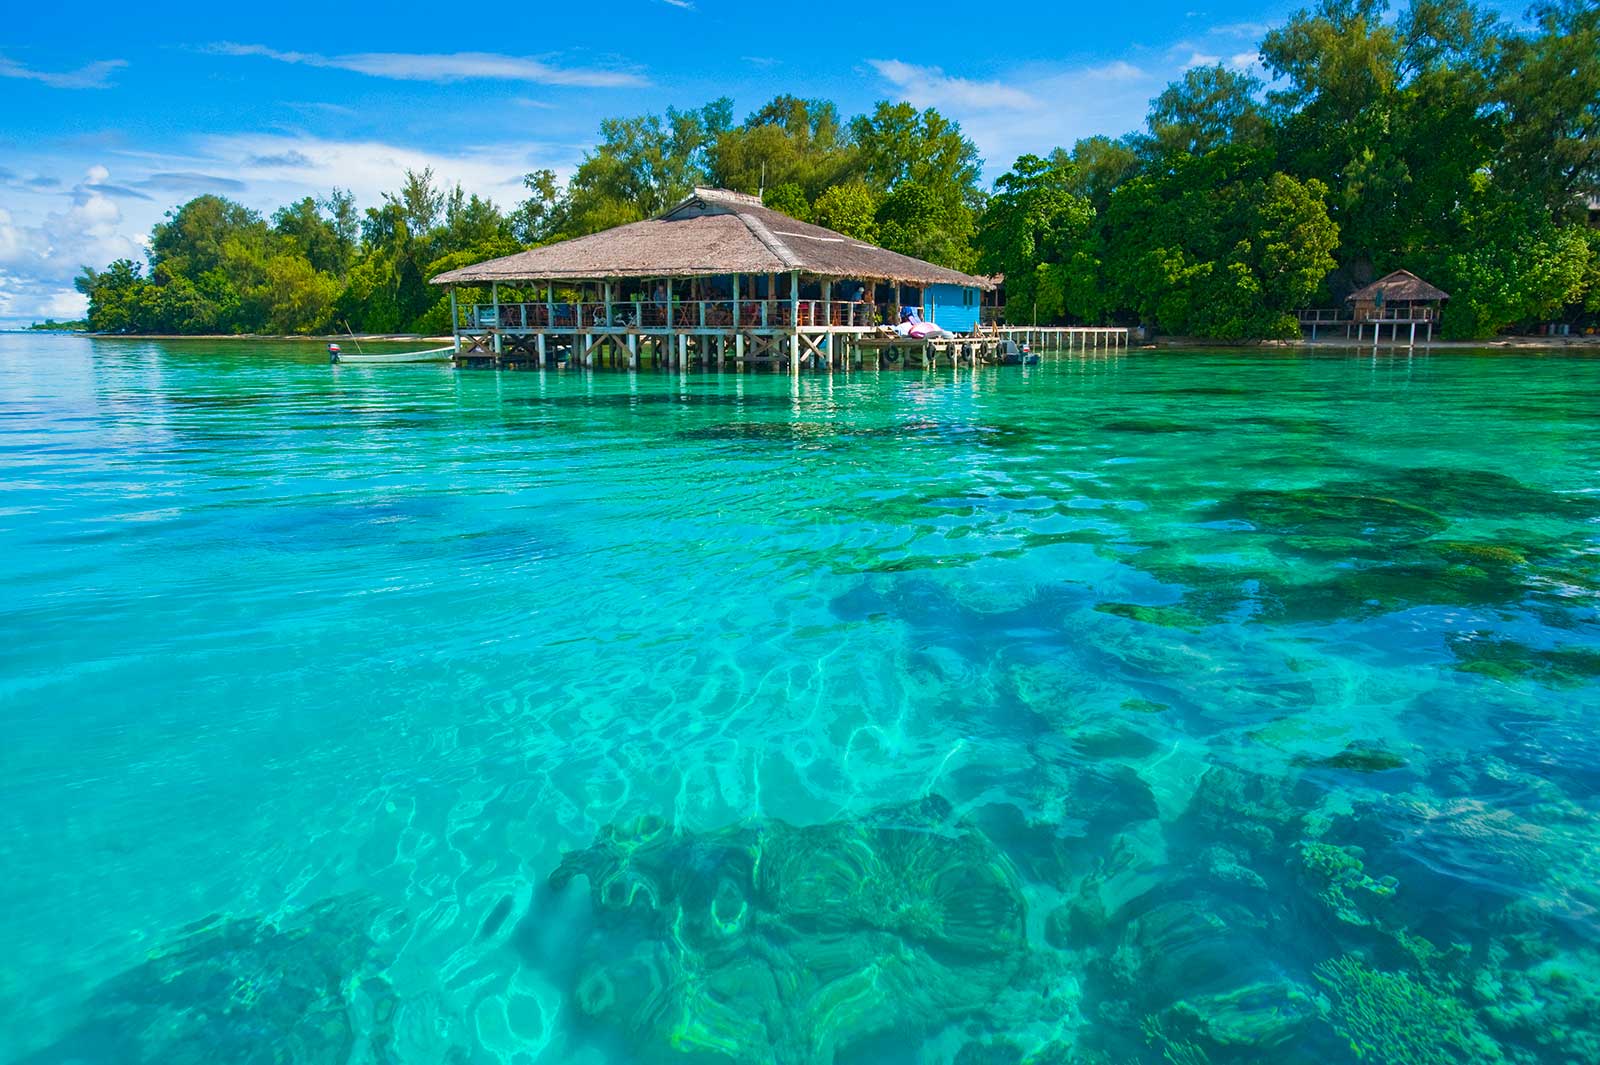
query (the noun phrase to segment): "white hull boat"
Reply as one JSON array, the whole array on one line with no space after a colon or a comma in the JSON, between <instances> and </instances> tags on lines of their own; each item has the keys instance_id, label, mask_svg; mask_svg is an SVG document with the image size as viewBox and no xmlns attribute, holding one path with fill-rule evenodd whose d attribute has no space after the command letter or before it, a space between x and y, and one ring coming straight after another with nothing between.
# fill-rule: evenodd
<instances>
[{"instance_id":1,"label":"white hull boat","mask_svg":"<svg viewBox=\"0 0 1600 1065\"><path fill-rule=\"evenodd\" d=\"M394 364L440 362L450 361L456 352L453 346L420 351L389 353L350 353L342 351L338 344L329 344L330 364Z\"/></svg>"}]
</instances>

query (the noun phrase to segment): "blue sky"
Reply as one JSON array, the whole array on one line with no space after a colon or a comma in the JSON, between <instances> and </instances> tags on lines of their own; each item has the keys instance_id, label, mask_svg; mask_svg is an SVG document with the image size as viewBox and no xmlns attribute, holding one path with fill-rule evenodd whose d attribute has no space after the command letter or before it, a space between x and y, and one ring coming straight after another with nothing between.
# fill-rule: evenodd
<instances>
[{"instance_id":1,"label":"blue sky","mask_svg":"<svg viewBox=\"0 0 1600 1065\"><path fill-rule=\"evenodd\" d=\"M694 105L729 94L739 118L779 92L833 98L847 116L888 98L936 107L959 120L984 153L991 179L1022 151L1043 151L1092 133L1120 134L1140 124L1150 98L1187 66L1213 61L1249 64L1263 29L1286 16L1292 4L1249 2L1204 9L1194 0L1128 0L1091 6L1013 1L1003 7L929 0L919 5L779 5L717 0L615 0L596 4L514 6L489 16L478 6L371 4L349 11L301 3L77 6L69 18L49 5L17 5L0 40L0 324L83 312L70 281L84 262L99 267L119 256L141 257L148 228L172 205L211 191L263 210L337 185L353 189L362 207L396 184L403 167L432 166L439 176L508 205L519 198L521 174L541 166L570 174L603 117Z\"/></svg>"}]
</instances>

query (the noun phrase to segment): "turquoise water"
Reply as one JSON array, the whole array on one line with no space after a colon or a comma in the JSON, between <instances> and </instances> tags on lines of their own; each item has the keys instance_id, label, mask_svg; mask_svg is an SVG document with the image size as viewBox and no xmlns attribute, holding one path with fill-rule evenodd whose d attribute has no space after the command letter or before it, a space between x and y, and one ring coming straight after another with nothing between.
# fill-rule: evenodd
<instances>
[{"instance_id":1,"label":"turquoise water","mask_svg":"<svg viewBox=\"0 0 1600 1065\"><path fill-rule=\"evenodd\" d=\"M749 1062L804 1063L1592 1062L1600 1059L1600 361L1560 357L1157 352L980 371L803 376L455 372L438 367L328 368L315 346L0 337L0 1062Z\"/></svg>"}]
</instances>

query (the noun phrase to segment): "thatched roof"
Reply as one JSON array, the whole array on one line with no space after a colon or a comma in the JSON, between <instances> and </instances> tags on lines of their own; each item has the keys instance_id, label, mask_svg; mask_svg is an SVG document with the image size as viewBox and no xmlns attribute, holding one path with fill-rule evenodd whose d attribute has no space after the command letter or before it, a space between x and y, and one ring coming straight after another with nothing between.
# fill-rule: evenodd
<instances>
[{"instance_id":1,"label":"thatched roof","mask_svg":"<svg viewBox=\"0 0 1600 1065\"><path fill-rule=\"evenodd\" d=\"M723 274L778 274L797 270L814 277L994 288L990 281L899 254L787 216L763 206L758 197L719 189L698 188L664 215L443 273L431 279L434 284L634 278L696 277Z\"/></svg>"},{"instance_id":2,"label":"thatched roof","mask_svg":"<svg viewBox=\"0 0 1600 1065\"><path fill-rule=\"evenodd\" d=\"M1401 302L1426 302L1448 300L1449 295L1406 270L1397 270L1348 295L1347 301L1366 301L1375 300L1380 289L1386 303Z\"/></svg>"}]
</instances>

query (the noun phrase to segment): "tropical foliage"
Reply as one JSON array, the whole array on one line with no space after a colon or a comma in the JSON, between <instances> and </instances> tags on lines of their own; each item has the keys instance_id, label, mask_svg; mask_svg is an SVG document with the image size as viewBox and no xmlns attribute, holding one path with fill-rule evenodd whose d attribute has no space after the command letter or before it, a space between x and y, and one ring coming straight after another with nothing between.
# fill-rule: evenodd
<instances>
[{"instance_id":1,"label":"tropical foliage","mask_svg":"<svg viewBox=\"0 0 1600 1065\"><path fill-rule=\"evenodd\" d=\"M375 332L447 329L447 303L427 279L445 269L656 215L700 183L756 193L781 212L950 267L1003 274L1013 321L1119 321L1235 341L1293 334L1295 307L1334 304L1354 287L1394 268L1410 268L1451 293L1443 326L1448 336L1485 336L1514 326L1600 310L1600 238L1586 223L1584 199L1600 191L1600 8L1590 0L1541 0L1518 27L1473 0L1413 0L1396 14L1384 0L1319 0L1264 36L1258 57L1268 80L1221 65L1191 69L1152 100L1144 129L1021 157L985 191L977 149L957 124L935 110L887 102L847 119L829 101L780 95L738 122L726 97L694 109L603 120L597 142L564 185L550 169L525 175L526 198L508 210L437 180L431 171L407 172L399 189L362 211L344 191L283 206L269 218L217 196L202 196L173 210L151 235L148 264L123 260L79 277L95 330L173 332L298 332L344 327Z\"/></svg>"},{"instance_id":2,"label":"tropical foliage","mask_svg":"<svg viewBox=\"0 0 1600 1065\"><path fill-rule=\"evenodd\" d=\"M1047 167L1026 155L1001 179L976 238L989 268L1005 271L1012 319L1043 322L1115 318L1180 333L1234 340L1294 334L1294 307L1335 304L1355 287L1396 268L1410 268L1451 293L1442 324L1445 336L1476 337L1600 306L1600 243L1584 217L1585 198L1600 191L1600 6L1581 0L1555 0L1535 6L1524 31L1470 0L1414 0L1394 17L1384 0L1322 0L1267 34L1259 52L1273 89L1250 75L1218 66L1191 70L1152 101L1145 129L1116 140L1098 136L1051 154ZM1009 187L1028 185L1035 203L1072 196L1093 218L1076 242L1021 239Z\"/></svg>"}]
</instances>

